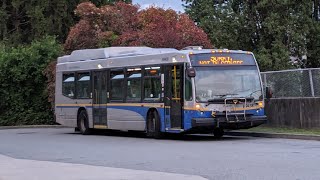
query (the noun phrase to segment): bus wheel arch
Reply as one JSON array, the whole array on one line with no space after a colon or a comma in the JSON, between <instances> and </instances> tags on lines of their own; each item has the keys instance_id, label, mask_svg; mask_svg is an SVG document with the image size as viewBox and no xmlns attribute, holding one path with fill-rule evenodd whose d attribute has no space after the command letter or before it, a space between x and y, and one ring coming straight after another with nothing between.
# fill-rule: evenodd
<instances>
[{"instance_id":1,"label":"bus wheel arch","mask_svg":"<svg viewBox=\"0 0 320 180\"><path fill-rule=\"evenodd\" d=\"M77 129L79 129L80 133L84 135L87 135L91 133L91 129L89 127L89 120L87 112L85 108L83 107L82 107L78 109L77 120Z\"/></svg>"},{"instance_id":2,"label":"bus wheel arch","mask_svg":"<svg viewBox=\"0 0 320 180\"><path fill-rule=\"evenodd\" d=\"M161 131L161 122L159 114L156 108L150 108L147 113L146 128L146 133L148 137L152 137L158 139L163 137L163 133Z\"/></svg>"}]
</instances>

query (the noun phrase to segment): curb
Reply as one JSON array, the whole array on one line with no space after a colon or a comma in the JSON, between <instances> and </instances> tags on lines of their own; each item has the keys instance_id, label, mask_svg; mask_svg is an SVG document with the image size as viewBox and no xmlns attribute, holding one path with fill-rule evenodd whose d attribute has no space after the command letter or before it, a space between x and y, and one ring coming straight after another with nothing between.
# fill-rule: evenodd
<instances>
[{"instance_id":1,"label":"curb","mask_svg":"<svg viewBox=\"0 0 320 180\"><path fill-rule=\"evenodd\" d=\"M290 139L307 140L313 140L320 141L320 135L311 135L293 134L275 133L268 133L250 132L232 131L228 132L225 132L226 135L237 136L249 136L256 137L271 138L275 138Z\"/></svg>"},{"instance_id":2,"label":"curb","mask_svg":"<svg viewBox=\"0 0 320 180\"><path fill-rule=\"evenodd\" d=\"M11 129L21 129L36 128L66 128L65 126L59 125L23 125L21 126L0 126L0 130Z\"/></svg>"}]
</instances>

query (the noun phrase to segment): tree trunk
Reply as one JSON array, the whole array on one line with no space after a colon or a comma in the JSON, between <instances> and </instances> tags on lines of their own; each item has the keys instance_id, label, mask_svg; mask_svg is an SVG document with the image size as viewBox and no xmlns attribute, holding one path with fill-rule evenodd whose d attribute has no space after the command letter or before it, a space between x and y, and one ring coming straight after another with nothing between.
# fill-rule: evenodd
<instances>
[{"instance_id":1,"label":"tree trunk","mask_svg":"<svg viewBox=\"0 0 320 180\"><path fill-rule=\"evenodd\" d=\"M314 17L316 21L319 21L319 10L320 0L314 0Z\"/></svg>"}]
</instances>

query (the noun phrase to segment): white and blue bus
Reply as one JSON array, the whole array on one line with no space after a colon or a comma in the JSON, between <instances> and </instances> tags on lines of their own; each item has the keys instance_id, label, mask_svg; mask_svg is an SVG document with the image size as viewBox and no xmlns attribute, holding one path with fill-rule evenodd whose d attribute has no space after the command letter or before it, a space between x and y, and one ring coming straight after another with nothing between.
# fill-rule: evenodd
<instances>
[{"instance_id":1,"label":"white and blue bus","mask_svg":"<svg viewBox=\"0 0 320 180\"><path fill-rule=\"evenodd\" d=\"M216 137L221 137L225 129L239 129L255 127L266 122L267 118L264 111L264 96L259 69L253 53L239 50L202 49L201 47L193 46L180 50L165 48L133 47L115 47L96 49L77 50L68 55L59 58L56 69L56 82L55 107L56 121L65 126L74 127L84 134L89 134L94 129L108 129L126 131L142 131L151 137L159 138L166 133L213 133Z\"/></svg>"}]
</instances>

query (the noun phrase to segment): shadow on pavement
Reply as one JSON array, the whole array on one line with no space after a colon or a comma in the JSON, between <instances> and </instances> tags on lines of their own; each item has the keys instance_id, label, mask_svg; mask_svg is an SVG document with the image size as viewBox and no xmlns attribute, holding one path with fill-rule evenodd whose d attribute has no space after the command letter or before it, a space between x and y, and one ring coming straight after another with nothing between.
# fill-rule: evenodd
<instances>
[{"instance_id":1,"label":"shadow on pavement","mask_svg":"<svg viewBox=\"0 0 320 180\"><path fill-rule=\"evenodd\" d=\"M234 136L225 136L221 138L217 138L210 134L186 134L188 135L182 134L165 134L164 138L154 140L168 140L189 141L226 141L245 140L252 139L252 137ZM123 137L134 138L153 139L148 137L147 137L145 133L141 132L130 131L128 132L112 130L94 130L92 134L91 135L106 136ZM68 134L73 134L82 135L78 132L74 132L70 133L65 133Z\"/></svg>"}]
</instances>

